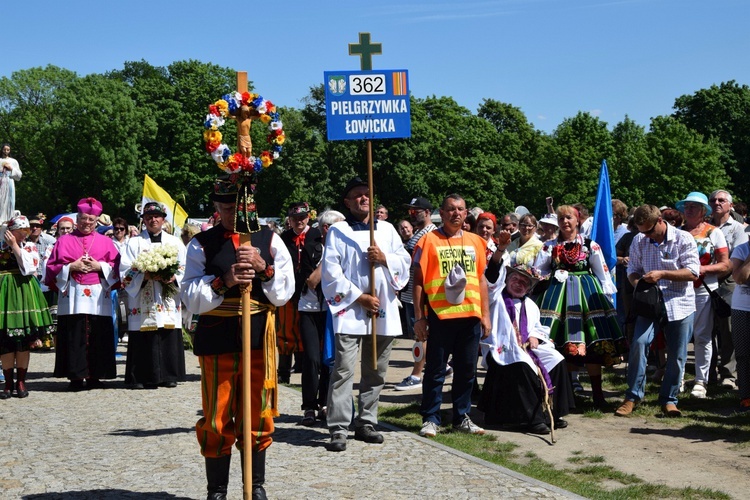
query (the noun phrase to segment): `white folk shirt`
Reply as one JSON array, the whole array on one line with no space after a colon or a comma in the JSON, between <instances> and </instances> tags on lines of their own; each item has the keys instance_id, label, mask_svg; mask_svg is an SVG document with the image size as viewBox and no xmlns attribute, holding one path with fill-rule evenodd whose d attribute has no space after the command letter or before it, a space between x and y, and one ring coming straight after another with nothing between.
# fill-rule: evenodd
<instances>
[{"instance_id":1,"label":"white folk shirt","mask_svg":"<svg viewBox=\"0 0 750 500\"><path fill-rule=\"evenodd\" d=\"M179 268L175 276L175 282L177 289L173 297L167 298L163 296L162 282L153 281L153 306L152 317L158 328L181 328L182 324L179 290L184 274L186 259L186 249L180 238L161 231L161 243L151 243L148 231L144 230L139 236L130 238L121 250L120 273L126 283L125 290L128 296L128 331L140 331L145 317L149 315L149 310L144 310L149 304L142 304L145 274L132 268L133 263L141 253L148 251L156 246L167 245L172 245L178 248L178 254ZM129 282L126 277L133 278Z\"/></svg>"},{"instance_id":2,"label":"white folk shirt","mask_svg":"<svg viewBox=\"0 0 750 500\"><path fill-rule=\"evenodd\" d=\"M495 284L489 283L491 330L491 334L488 338L481 341L482 357L482 365L486 368L486 356L489 351L496 363L502 366L521 362L525 363L536 373L537 367L528 352L518 344L514 327L506 308L502 293L505 287L506 262L503 262L499 276ZM540 324L540 312L538 307L529 297L524 297L529 337L535 337L540 341L537 348L533 350L548 372L564 359L549 338L549 327ZM516 310L517 325L520 325L521 299L512 299Z\"/></svg>"},{"instance_id":3,"label":"white folk shirt","mask_svg":"<svg viewBox=\"0 0 750 500\"><path fill-rule=\"evenodd\" d=\"M370 245L370 230L353 230L347 221L341 221L331 226L327 234L322 269L322 289L332 315L334 332L352 335L367 335L371 333L372 321L368 313L356 300L364 293L370 293L370 261L366 259L367 249ZM376 225L375 238L377 245L385 255L388 266L375 265L375 293L380 303L380 310L376 321L377 335L388 336L400 336L402 332L396 293L405 286L409 278L409 270L411 259L394 227L386 221L378 221Z\"/></svg>"},{"instance_id":4,"label":"white folk shirt","mask_svg":"<svg viewBox=\"0 0 750 500\"><path fill-rule=\"evenodd\" d=\"M188 243L187 250L186 267L180 288L180 296L184 305L191 314L203 314L216 308L223 302L224 296L214 292L210 284L217 276L205 275L206 258L204 250L196 237ZM295 289L294 271L291 256L285 244L278 235L274 234L271 240L270 253L273 258L274 274L273 278L261 284L262 290L270 302L277 307L284 306L291 298Z\"/></svg>"}]
</instances>

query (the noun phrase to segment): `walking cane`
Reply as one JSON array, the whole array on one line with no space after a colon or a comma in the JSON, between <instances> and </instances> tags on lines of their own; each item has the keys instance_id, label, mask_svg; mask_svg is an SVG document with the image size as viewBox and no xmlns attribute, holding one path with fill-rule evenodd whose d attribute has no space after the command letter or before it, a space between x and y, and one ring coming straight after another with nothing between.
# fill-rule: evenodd
<instances>
[{"instance_id":1,"label":"walking cane","mask_svg":"<svg viewBox=\"0 0 750 500\"><path fill-rule=\"evenodd\" d=\"M540 380L543 392L542 407L547 413L550 419L551 441L554 445L556 441L555 436L555 424L552 409L552 403L549 396L549 388L542 372L541 367L537 365L537 375ZM524 349L528 351L530 347L527 341L523 346Z\"/></svg>"}]
</instances>

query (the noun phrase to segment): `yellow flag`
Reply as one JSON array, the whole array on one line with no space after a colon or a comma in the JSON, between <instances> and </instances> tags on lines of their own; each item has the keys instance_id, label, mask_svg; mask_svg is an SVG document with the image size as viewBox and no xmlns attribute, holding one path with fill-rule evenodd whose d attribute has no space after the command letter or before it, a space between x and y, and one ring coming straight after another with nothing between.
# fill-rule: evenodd
<instances>
[{"instance_id":1,"label":"yellow flag","mask_svg":"<svg viewBox=\"0 0 750 500\"><path fill-rule=\"evenodd\" d=\"M186 211L162 188L151 178L147 175L145 175L142 199L142 206L149 202L157 202L163 205L167 214L166 220L173 226L173 233L177 233L177 229L185 225L188 216Z\"/></svg>"}]
</instances>

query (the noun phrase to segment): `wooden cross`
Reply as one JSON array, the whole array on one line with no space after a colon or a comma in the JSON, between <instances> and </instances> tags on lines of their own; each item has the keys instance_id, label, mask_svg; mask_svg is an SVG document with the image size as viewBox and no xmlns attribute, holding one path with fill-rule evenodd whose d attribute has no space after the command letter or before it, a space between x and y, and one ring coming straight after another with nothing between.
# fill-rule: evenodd
<instances>
[{"instance_id":1,"label":"wooden cross","mask_svg":"<svg viewBox=\"0 0 750 500\"><path fill-rule=\"evenodd\" d=\"M251 358L251 323L250 319L251 313L251 296L252 284L241 288L242 328L242 363L243 375L242 386L243 408L243 425L245 430L244 453L243 473L245 478L252 478L252 457L253 442L251 429L252 421L251 388L251 371L252 367ZM236 73L237 91L241 93L248 91L248 73L239 71ZM243 485L243 499L250 499L252 495L252 479L246 479ZM240 245L251 245L251 234L242 232L240 236ZM239 136L239 125L238 127L238 151L243 151ZM260 408L255 410L259 412Z\"/></svg>"},{"instance_id":2,"label":"wooden cross","mask_svg":"<svg viewBox=\"0 0 750 500\"><path fill-rule=\"evenodd\" d=\"M371 43L370 38L370 33L364 32L359 32L359 43L357 44L349 43L349 55L360 55L360 60L361 70L372 70L372 56L382 54L382 45L379 43Z\"/></svg>"}]
</instances>

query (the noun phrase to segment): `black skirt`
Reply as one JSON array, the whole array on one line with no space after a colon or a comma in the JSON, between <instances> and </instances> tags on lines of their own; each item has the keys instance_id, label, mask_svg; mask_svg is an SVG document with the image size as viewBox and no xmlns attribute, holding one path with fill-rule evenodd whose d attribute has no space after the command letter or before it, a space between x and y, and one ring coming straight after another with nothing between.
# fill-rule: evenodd
<instances>
[{"instance_id":1,"label":"black skirt","mask_svg":"<svg viewBox=\"0 0 750 500\"><path fill-rule=\"evenodd\" d=\"M508 425L534 425L542 423L550 424L548 415L542 408L542 387L537 373L526 363L520 362L502 366L497 364L489 354L487 360L488 368L479 402L477 406L485 415L484 423L491 426ZM567 366L564 359L549 372L554 389L552 396L553 415L556 420L568 414L575 406L573 393Z\"/></svg>"},{"instance_id":2,"label":"black skirt","mask_svg":"<svg viewBox=\"0 0 750 500\"><path fill-rule=\"evenodd\" d=\"M74 380L81 380L85 378L100 379L113 379L117 377L115 357L116 342L112 317L86 314L58 315L55 364L54 376Z\"/></svg>"},{"instance_id":3,"label":"black skirt","mask_svg":"<svg viewBox=\"0 0 750 500\"><path fill-rule=\"evenodd\" d=\"M186 372L185 365L184 349L181 329L166 329L162 328L155 331L130 331L128 337L128 344L125 377L125 384L159 384L184 381Z\"/></svg>"}]
</instances>

